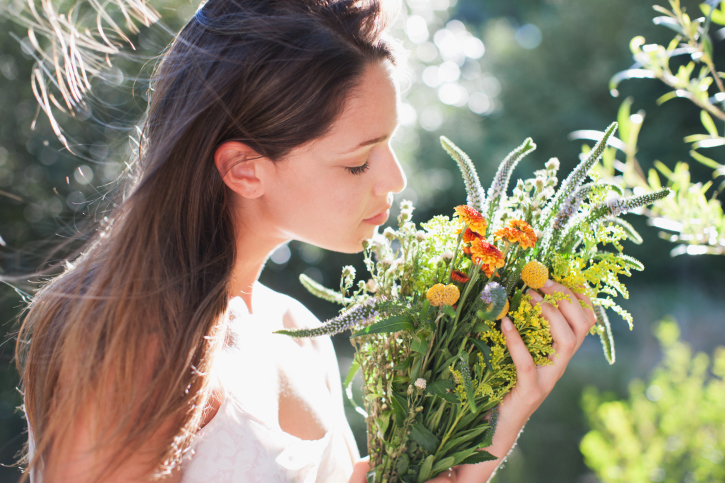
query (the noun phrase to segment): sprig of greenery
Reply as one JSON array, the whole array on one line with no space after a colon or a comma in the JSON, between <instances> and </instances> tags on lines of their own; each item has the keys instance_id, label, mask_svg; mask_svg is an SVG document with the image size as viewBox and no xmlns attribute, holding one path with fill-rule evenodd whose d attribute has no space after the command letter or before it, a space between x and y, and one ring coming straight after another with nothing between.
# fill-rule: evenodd
<instances>
[{"instance_id":1,"label":"sprig of greenery","mask_svg":"<svg viewBox=\"0 0 725 483\"><path fill-rule=\"evenodd\" d=\"M522 158L537 148L531 138L527 138L524 143L509 154L500 165L488 191L488 197L482 212L486 216L489 221L488 229L486 234L488 235L495 224L495 221L500 218L501 209L504 204L506 197L506 192L512 171Z\"/></svg>"},{"instance_id":2,"label":"sprig of greenery","mask_svg":"<svg viewBox=\"0 0 725 483\"><path fill-rule=\"evenodd\" d=\"M677 34L667 45L647 44L643 36L634 37L629 45L636 63L629 69L618 73L610 80L610 90L615 97L619 94L617 89L620 82L627 79L646 78L657 79L672 89L657 100L658 105L678 97L687 99L700 109L700 117L705 133L686 136L683 141L692 145L690 156L698 162L713 169L713 179L725 176L725 165L704 154L700 150L722 148L725 144L725 136L721 135L725 121L725 87L722 80L723 75L714 63L711 29L714 25L725 26L725 5L721 2L703 2L699 6L705 17L691 18L677 0L669 0L669 9L656 5L652 7L661 15L653 19L654 23L671 29ZM688 163L677 162L673 170L656 160L653 168L644 173L636 157L638 136L644 120L644 110L631 115L632 99L626 99L621 105L618 117L621 139L614 139L604 156L606 161L599 172L609 179L620 176L627 188L637 191L654 191L665 185L674 191L674 196L658 202L649 210L644 211L652 225L666 231L660 232L660 236L679 245L671 251L672 256L684 254L725 254L725 216L718 196L725 186L725 181L708 196L714 182L700 183L691 182ZM573 134L575 138L593 139L599 135L594 132L581 131ZM617 149L625 154L624 164L616 160ZM686 57L685 62L673 67L672 59ZM722 38L722 28L715 37Z\"/></svg>"},{"instance_id":3,"label":"sprig of greenery","mask_svg":"<svg viewBox=\"0 0 725 483\"><path fill-rule=\"evenodd\" d=\"M467 204L482 212L484 211L485 195L474 165L467 154L466 154L445 136L441 136L440 140L443 147L456 162L462 174L467 194Z\"/></svg>"},{"instance_id":4,"label":"sprig of greenery","mask_svg":"<svg viewBox=\"0 0 725 483\"><path fill-rule=\"evenodd\" d=\"M683 482L690 481L708 482L725 481L725 467L723 463L725 449L725 347L717 347L712 357L703 353L693 354L689 346L679 340L679 328L674 320L666 319L655 325L655 333L663 353L663 359L647 381L635 380L630 383L628 397L621 401L608 394L601 394L593 387L587 387L582 398L582 404L590 429L580 443L585 462L603 483L619 483L639 481Z\"/></svg>"}]
</instances>

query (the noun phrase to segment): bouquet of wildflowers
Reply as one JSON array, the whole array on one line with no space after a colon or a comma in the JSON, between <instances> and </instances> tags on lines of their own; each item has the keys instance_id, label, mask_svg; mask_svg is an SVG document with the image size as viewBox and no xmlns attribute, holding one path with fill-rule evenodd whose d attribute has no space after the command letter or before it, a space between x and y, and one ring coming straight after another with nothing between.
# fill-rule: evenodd
<instances>
[{"instance_id":1,"label":"bouquet of wildflowers","mask_svg":"<svg viewBox=\"0 0 725 483\"><path fill-rule=\"evenodd\" d=\"M500 319L509 315L537 365L552 364L553 340L539 303L534 303L524 290L541 288L549 278L591 298L598 321L592 330L601 337L607 359L614 363L614 346L605 309L612 308L632 326L632 317L612 300L615 295L629 296L619 277L644 268L639 261L622 253L621 240L629 239L639 244L642 240L631 225L617 216L667 196L668 190L637 196L626 196L619 186L598 181L591 169L598 160L617 125L613 123L593 150L556 189L559 161L551 158L533 179L519 180L510 197L506 193L513 168L536 147L529 138L502 162L488 192L484 193L471 160L449 140L441 136L442 145L461 168L468 196L467 204L455 207L453 217L437 216L417 227L412 219L413 204L402 201L397 229L389 228L364 244L365 263L371 278L355 284L355 270L345 266L339 291L328 289L302 275L301 282L315 295L343 305L342 313L315 329L279 332L299 338L336 334L349 329L357 353L345 383L349 394L352 377L362 369L364 408L356 408L366 416L368 445L371 462L370 482L423 482L454 465L475 463L498 458L482 450L491 445L496 423L496 406L516 382L516 371L501 330ZM568 296L558 293L544 296L542 300L555 305Z\"/></svg>"}]
</instances>

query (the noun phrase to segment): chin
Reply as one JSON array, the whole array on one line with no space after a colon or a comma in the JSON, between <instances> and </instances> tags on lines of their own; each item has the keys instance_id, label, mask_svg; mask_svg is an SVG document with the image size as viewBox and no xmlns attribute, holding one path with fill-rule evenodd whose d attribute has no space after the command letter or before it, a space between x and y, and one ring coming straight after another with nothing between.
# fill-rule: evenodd
<instances>
[{"instance_id":1,"label":"chin","mask_svg":"<svg viewBox=\"0 0 725 483\"><path fill-rule=\"evenodd\" d=\"M307 240L306 242L317 246L324 249L340 253L353 254L363 252L363 240L370 239L378 232L378 226L372 226L363 232L359 230L355 233L350 233L348 237L344 238L334 239L329 238L323 241L321 240Z\"/></svg>"},{"instance_id":2,"label":"chin","mask_svg":"<svg viewBox=\"0 0 725 483\"><path fill-rule=\"evenodd\" d=\"M363 239L357 241L353 241L346 243L342 244L337 248L331 248L331 250L342 253L352 254L359 253L363 252L363 247L362 243Z\"/></svg>"},{"instance_id":3,"label":"chin","mask_svg":"<svg viewBox=\"0 0 725 483\"><path fill-rule=\"evenodd\" d=\"M325 243L313 243L321 248L339 253L354 254L363 252L363 240L373 237L371 233L370 237L363 237L358 239L338 240L329 240Z\"/></svg>"}]
</instances>

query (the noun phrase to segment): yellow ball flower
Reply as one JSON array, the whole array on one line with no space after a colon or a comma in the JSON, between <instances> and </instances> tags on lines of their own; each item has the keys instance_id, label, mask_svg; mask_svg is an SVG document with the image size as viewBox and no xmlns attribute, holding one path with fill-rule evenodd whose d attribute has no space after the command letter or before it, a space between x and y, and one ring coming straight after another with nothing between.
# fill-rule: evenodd
<instances>
[{"instance_id":1,"label":"yellow ball flower","mask_svg":"<svg viewBox=\"0 0 725 483\"><path fill-rule=\"evenodd\" d=\"M433 306L453 305L460 299L460 290L454 285L446 285L439 283L431 287L428 291L426 295L427 298Z\"/></svg>"},{"instance_id":2,"label":"yellow ball flower","mask_svg":"<svg viewBox=\"0 0 725 483\"><path fill-rule=\"evenodd\" d=\"M506 316L509 310L510 306L509 300L507 299L504 307L497 317L496 315L495 321L496 320L499 320Z\"/></svg>"},{"instance_id":3,"label":"yellow ball flower","mask_svg":"<svg viewBox=\"0 0 725 483\"><path fill-rule=\"evenodd\" d=\"M527 263L522 272L521 275L522 280L530 287L536 289L543 287L548 278L548 270L544 264L534 260Z\"/></svg>"}]
</instances>

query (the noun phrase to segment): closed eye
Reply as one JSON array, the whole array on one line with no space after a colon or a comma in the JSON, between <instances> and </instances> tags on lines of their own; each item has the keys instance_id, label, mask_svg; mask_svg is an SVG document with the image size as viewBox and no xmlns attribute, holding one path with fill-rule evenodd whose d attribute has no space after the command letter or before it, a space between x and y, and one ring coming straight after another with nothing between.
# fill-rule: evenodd
<instances>
[{"instance_id":1,"label":"closed eye","mask_svg":"<svg viewBox=\"0 0 725 483\"><path fill-rule=\"evenodd\" d=\"M346 167L345 169L349 171L351 173L355 175L358 175L364 173L369 167L369 162L367 159L366 161L363 165L359 166L351 167Z\"/></svg>"}]
</instances>

